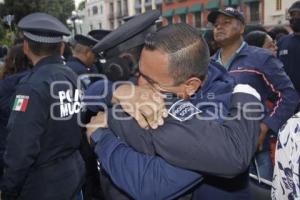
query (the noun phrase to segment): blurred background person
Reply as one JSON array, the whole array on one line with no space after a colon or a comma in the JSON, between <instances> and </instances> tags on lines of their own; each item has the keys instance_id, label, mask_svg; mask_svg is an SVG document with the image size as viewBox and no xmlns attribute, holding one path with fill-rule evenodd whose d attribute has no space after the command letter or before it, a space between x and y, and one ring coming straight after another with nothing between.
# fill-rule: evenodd
<instances>
[{"instance_id":1,"label":"blurred background person","mask_svg":"<svg viewBox=\"0 0 300 200\"><path fill-rule=\"evenodd\" d=\"M97 56L96 55L92 50L92 48L98 41L92 38L82 35L77 34L74 38L75 42L73 50L73 55L68 57L66 64L69 67L79 76L82 82L86 89L86 87L88 87L91 82L91 80L89 76L80 76L81 75L97 73L97 70L94 64L96 61Z\"/></svg>"},{"instance_id":2,"label":"blurred background person","mask_svg":"<svg viewBox=\"0 0 300 200\"><path fill-rule=\"evenodd\" d=\"M244 38L248 33L255 31L258 31L267 32L267 30L262 25L258 24L256 25L245 25L245 29L243 34Z\"/></svg>"},{"instance_id":3,"label":"blurred background person","mask_svg":"<svg viewBox=\"0 0 300 200\"><path fill-rule=\"evenodd\" d=\"M23 52L23 45L17 44L10 49L4 63L4 67L2 69L0 73L0 175L2 178L3 170L3 155L5 148L5 142L7 135L8 131L6 126L7 126L9 115L10 115L13 98L13 95L15 92L16 87L21 79L27 74L32 65Z\"/></svg>"},{"instance_id":4,"label":"blurred background person","mask_svg":"<svg viewBox=\"0 0 300 200\"><path fill-rule=\"evenodd\" d=\"M272 28L268 33L272 38L273 40L277 42L284 36L288 35L289 33L289 31L283 26L276 26Z\"/></svg>"},{"instance_id":5,"label":"blurred background person","mask_svg":"<svg viewBox=\"0 0 300 200\"><path fill-rule=\"evenodd\" d=\"M275 43L269 34L265 32L261 31L252 31L245 36L244 40L250 45L263 48L270 50L273 54L275 57L277 54L277 49L278 49Z\"/></svg>"},{"instance_id":6,"label":"blurred background person","mask_svg":"<svg viewBox=\"0 0 300 200\"><path fill-rule=\"evenodd\" d=\"M300 1L296 1L288 10L290 17L290 26L293 31L293 33L283 37L278 41L278 55L279 59L283 62L285 71L289 76L295 87L299 95L300 93L300 70L299 66L300 60L299 54L300 48Z\"/></svg>"}]
</instances>

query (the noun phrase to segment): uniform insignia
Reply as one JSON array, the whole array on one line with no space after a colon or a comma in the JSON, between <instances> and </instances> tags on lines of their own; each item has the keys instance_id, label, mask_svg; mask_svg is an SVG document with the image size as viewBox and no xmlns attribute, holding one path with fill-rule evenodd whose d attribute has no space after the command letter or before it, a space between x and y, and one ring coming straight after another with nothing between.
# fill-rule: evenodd
<instances>
[{"instance_id":1,"label":"uniform insignia","mask_svg":"<svg viewBox=\"0 0 300 200\"><path fill-rule=\"evenodd\" d=\"M28 104L29 100L29 96L19 95L17 95L14 102L13 109L15 111L26 112L26 111Z\"/></svg>"},{"instance_id":2,"label":"uniform insignia","mask_svg":"<svg viewBox=\"0 0 300 200\"><path fill-rule=\"evenodd\" d=\"M288 55L288 50L286 49L281 50L279 52L279 56Z\"/></svg>"},{"instance_id":3,"label":"uniform insignia","mask_svg":"<svg viewBox=\"0 0 300 200\"><path fill-rule=\"evenodd\" d=\"M64 118L80 112L82 106L81 102L82 96L83 94L81 90L76 89L73 95L72 96L72 92L70 89L66 91L59 91L58 94L60 103L60 118Z\"/></svg>"},{"instance_id":4,"label":"uniform insignia","mask_svg":"<svg viewBox=\"0 0 300 200\"><path fill-rule=\"evenodd\" d=\"M202 111L198 109L198 108L188 101L184 100L180 100L178 101L172 105L168 111L169 114L175 119L182 122L188 120L193 116L197 114L202 113Z\"/></svg>"}]
</instances>

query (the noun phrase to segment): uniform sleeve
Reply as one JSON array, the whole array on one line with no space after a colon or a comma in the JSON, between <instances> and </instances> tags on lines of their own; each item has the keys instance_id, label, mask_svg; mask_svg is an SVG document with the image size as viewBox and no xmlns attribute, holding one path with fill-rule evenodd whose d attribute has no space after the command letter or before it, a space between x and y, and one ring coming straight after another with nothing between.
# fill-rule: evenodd
<instances>
[{"instance_id":1,"label":"uniform sleeve","mask_svg":"<svg viewBox=\"0 0 300 200\"><path fill-rule=\"evenodd\" d=\"M299 103L299 97L290 79L285 72L282 64L279 59L276 59L275 57L271 57L267 59L264 65L261 69L262 69L265 77L263 77L266 84L269 88L276 96L277 101L274 103L274 107L267 114L263 121L266 125L276 133L277 133L279 129L294 113L296 108Z\"/></svg>"},{"instance_id":2,"label":"uniform sleeve","mask_svg":"<svg viewBox=\"0 0 300 200\"><path fill-rule=\"evenodd\" d=\"M100 80L98 81L97 81L92 84L86 89L83 100L85 104L89 110L95 113L103 110L107 107L105 106L111 106L111 102L113 93L113 83L107 80Z\"/></svg>"},{"instance_id":3,"label":"uniform sleeve","mask_svg":"<svg viewBox=\"0 0 300 200\"><path fill-rule=\"evenodd\" d=\"M151 130L150 138L149 131L139 128L134 120L118 120L110 119L113 126L110 126L114 132L122 134L130 146L138 147L142 144L147 146L149 149L154 148L154 151L170 163L181 168L203 172L222 177L233 177L245 171L249 166L251 159L255 152L258 139L258 135L260 131L259 124L262 117L262 105L258 99L249 94L237 93L232 96L232 103L230 112L233 117L227 120L223 123L203 119L195 117L187 121L183 122L168 118L163 126L155 130ZM247 112L251 109L255 109L257 112ZM247 105L247 107L242 107L239 105ZM146 143L143 137L147 137ZM127 138L136 138L130 140Z\"/></svg>"},{"instance_id":4,"label":"uniform sleeve","mask_svg":"<svg viewBox=\"0 0 300 200\"><path fill-rule=\"evenodd\" d=\"M151 200L156 199L158 200L163 199L173 199L179 196L197 184L202 180L202 177L197 173L172 166L158 156L151 156L136 152L133 149L117 138L112 134L110 129L98 129L95 134L102 134L95 147L95 151L102 166L109 175L115 184L126 192L135 199Z\"/></svg>"},{"instance_id":5,"label":"uniform sleeve","mask_svg":"<svg viewBox=\"0 0 300 200\"><path fill-rule=\"evenodd\" d=\"M5 168L2 185L2 191L7 196L18 196L31 167L32 167L40 151L40 138L47 127L47 122L48 120L50 107L48 98L43 94L39 93L28 85L23 85L17 90L12 112L10 116L8 125L9 129L9 134L7 140L7 144L6 151L4 156Z\"/></svg>"}]
</instances>

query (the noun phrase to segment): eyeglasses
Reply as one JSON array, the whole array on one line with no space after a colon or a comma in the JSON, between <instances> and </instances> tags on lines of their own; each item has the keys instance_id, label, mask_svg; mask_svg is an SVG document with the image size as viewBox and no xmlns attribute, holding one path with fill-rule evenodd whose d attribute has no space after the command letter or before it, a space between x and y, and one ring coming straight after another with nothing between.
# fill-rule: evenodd
<instances>
[{"instance_id":1,"label":"eyeglasses","mask_svg":"<svg viewBox=\"0 0 300 200\"><path fill-rule=\"evenodd\" d=\"M138 70L136 74L136 77L139 78L141 77L147 81L152 88L160 92L169 92L169 88L170 89L173 87L175 87L183 83L178 83L169 85L165 84L161 84L154 80L150 77L144 74Z\"/></svg>"}]
</instances>

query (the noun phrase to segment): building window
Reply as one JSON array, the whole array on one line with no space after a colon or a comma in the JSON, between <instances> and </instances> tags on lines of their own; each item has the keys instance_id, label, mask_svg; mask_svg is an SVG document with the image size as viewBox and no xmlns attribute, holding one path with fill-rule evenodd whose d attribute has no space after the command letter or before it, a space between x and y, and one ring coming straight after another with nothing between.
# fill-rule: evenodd
<instances>
[{"instance_id":1,"label":"building window","mask_svg":"<svg viewBox=\"0 0 300 200\"><path fill-rule=\"evenodd\" d=\"M91 24L90 26L90 30L93 30L93 25Z\"/></svg>"},{"instance_id":2,"label":"building window","mask_svg":"<svg viewBox=\"0 0 300 200\"><path fill-rule=\"evenodd\" d=\"M180 15L180 20L182 23L186 23L186 15L184 14L182 15Z\"/></svg>"},{"instance_id":3,"label":"building window","mask_svg":"<svg viewBox=\"0 0 300 200\"><path fill-rule=\"evenodd\" d=\"M167 18L168 24L172 24L172 17L169 17Z\"/></svg>"},{"instance_id":4,"label":"building window","mask_svg":"<svg viewBox=\"0 0 300 200\"><path fill-rule=\"evenodd\" d=\"M94 6L92 7L93 15L97 15L98 13L98 7L96 6Z\"/></svg>"},{"instance_id":5,"label":"building window","mask_svg":"<svg viewBox=\"0 0 300 200\"><path fill-rule=\"evenodd\" d=\"M114 21L112 19L110 22L110 29L113 30L114 28Z\"/></svg>"},{"instance_id":6,"label":"building window","mask_svg":"<svg viewBox=\"0 0 300 200\"><path fill-rule=\"evenodd\" d=\"M117 17L122 17L121 8L121 1L117 1Z\"/></svg>"},{"instance_id":7,"label":"building window","mask_svg":"<svg viewBox=\"0 0 300 200\"><path fill-rule=\"evenodd\" d=\"M253 22L259 22L259 2L253 2L249 4L250 8L250 21Z\"/></svg>"},{"instance_id":8,"label":"building window","mask_svg":"<svg viewBox=\"0 0 300 200\"><path fill-rule=\"evenodd\" d=\"M195 12L194 15L194 25L196 28L200 28L201 26L201 12Z\"/></svg>"},{"instance_id":9,"label":"building window","mask_svg":"<svg viewBox=\"0 0 300 200\"><path fill-rule=\"evenodd\" d=\"M146 13L148 11L150 11L152 10L152 6L150 5L151 6L146 6L145 9Z\"/></svg>"},{"instance_id":10,"label":"building window","mask_svg":"<svg viewBox=\"0 0 300 200\"><path fill-rule=\"evenodd\" d=\"M156 7L156 9L160 11L161 13L162 11L162 4L157 4Z\"/></svg>"},{"instance_id":11,"label":"building window","mask_svg":"<svg viewBox=\"0 0 300 200\"><path fill-rule=\"evenodd\" d=\"M110 4L110 13L113 13L114 11L114 7L112 1Z\"/></svg>"},{"instance_id":12,"label":"building window","mask_svg":"<svg viewBox=\"0 0 300 200\"><path fill-rule=\"evenodd\" d=\"M118 20L118 25L119 27L122 23L122 20Z\"/></svg>"},{"instance_id":13,"label":"building window","mask_svg":"<svg viewBox=\"0 0 300 200\"><path fill-rule=\"evenodd\" d=\"M123 8L124 10L123 9L123 14L124 16L128 16L128 1L126 0L123 1L124 5Z\"/></svg>"},{"instance_id":14,"label":"building window","mask_svg":"<svg viewBox=\"0 0 300 200\"><path fill-rule=\"evenodd\" d=\"M103 7L104 6L100 5L100 14L103 14Z\"/></svg>"},{"instance_id":15,"label":"building window","mask_svg":"<svg viewBox=\"0 0 300 200\"><path fill-rule=\"evenodd\" d=\"M102 23L99 23L99 29L102 29Z\"/></svg>"},{"instance_id":16,"label":"building window","mask_svg":"<svg viewBox=\"0 0 300 200\"><path fill-rule=\"evenodd\" d=\"M276 0L276 10L281 10L282 8L282 0Z\"/></svg>"},{"instance_id":17,"label":"building window","mask_svg":"<svg viewBox=\"0 0 300 200\"><path fill-rule=\"evenodd\" d=\"M141 8L136 8L136 14L140 14L141 12Z\"/></svg>"}]
</instances>

